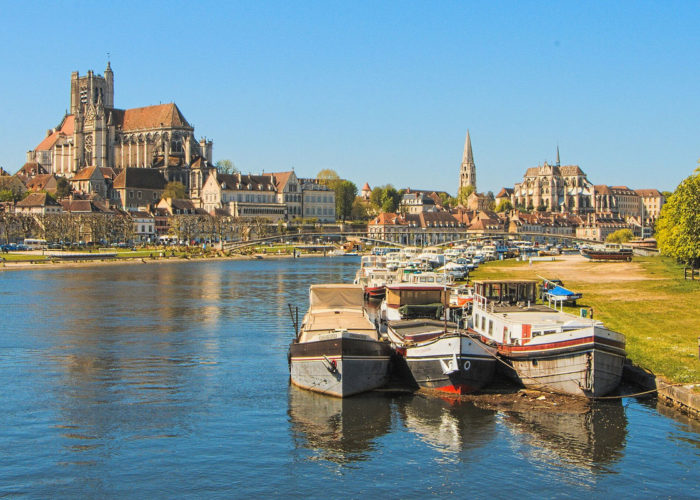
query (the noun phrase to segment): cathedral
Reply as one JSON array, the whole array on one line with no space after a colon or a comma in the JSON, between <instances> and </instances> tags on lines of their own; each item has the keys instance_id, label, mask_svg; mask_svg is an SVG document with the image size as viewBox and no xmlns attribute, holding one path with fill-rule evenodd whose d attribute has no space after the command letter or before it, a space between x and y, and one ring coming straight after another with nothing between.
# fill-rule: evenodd
<instances>
[{"instance_id":1,"label":"cathedral","mask_svg":"<svg viewBox=\"0 0 700 500\"><path fill-rule=\"evenodd\" d=\"M213 142L205 139L197 141L194 136L194 130L174 103L163 104L123 110L114 107L114 75L109 62L102 76L89 70L83 77L77 72L72 72L70 84L70 108L57 127L50 129L37 147L27 153L27 162L39 163L48 173L70 177L87 166L110 167L118 170L129 167L159 169L167 181L179 181L185 185L193 198L197 198L211 167Z\"/></svg>"},{"instance_id":2,"label":"cathedral","mask_svg":"<svg viewBox=\"0 0 700 500\"><path fill-rule=\"evenodd\" d=\"M513 206L529 209L542 209L553 212L588 213L595 211L594 196L594 187L582 170L576 165L560 165L558 147L556 165L550 165L546 162L541 166L528 168L521 183L516 183L513 190L512 199Z\"/></svg>"}]
</instances>

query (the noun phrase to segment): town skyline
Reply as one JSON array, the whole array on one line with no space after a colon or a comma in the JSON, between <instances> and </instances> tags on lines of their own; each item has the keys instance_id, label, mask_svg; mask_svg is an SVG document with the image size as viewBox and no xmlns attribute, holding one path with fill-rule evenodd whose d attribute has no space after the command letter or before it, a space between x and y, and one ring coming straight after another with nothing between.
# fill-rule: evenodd
<instances>
[{"instance_id":1,"label":"town skyline","mask_svg":"<svg viewBox=\"0 0 700 500\"><path fill-rule=\"evenodd\" d=\"M365 183L456 192L464 136L470 130L480 190L496 192L521 180L527 168L553 162L559 146L562 164L579 165L594 183L671 191L696 168L699 99L692 87L699 70L685 54L697 54L699 45L689 31L698 19L697 9L679 7L672 13L653 6L596 5L584 12L573 6L559 6L550 13L534 12L513 3L500 7L420 6L386 5L370 9L368 4L296 9L279 4L210 6L190 16L210 28L223 27L228 19L238 30L234 41L204 33L201 42L167 50L159 28L145 35L145 22L155 11L181 29L185 15L161 12L163 4L146 5L143 18L130 27L80 24L79 36L62 38L62 57L40 65L20 63L37 59L47 49L51 23L78 29L78 21L55 6L34 7L6 3L8 29L1 35L6 47L19 38L23 42L0 63L7 77L0 86L7 99L0 166L13 173L24 164L26 151L37 146L48 127L58 126L68 103L67 73L102 72L109 58L117 76L116 106L124 108L176 102L199 134L215 141L213 160L231 159L244 174L291 170L309 178L327 167L361 187ZM110 8L85 4L83 16L126 15L130 3ZM148 48L148 58L133 57L137 43ZM489 32L499 21L512 30L511 34ZM19 35L31 25L37 36L31 40ZM598 22L597 14L609 8L611 17ZM458 29L464 23L472 28L468 35ZM261 30L266 21L277 30Z\"/></svg>"}]
</instances>

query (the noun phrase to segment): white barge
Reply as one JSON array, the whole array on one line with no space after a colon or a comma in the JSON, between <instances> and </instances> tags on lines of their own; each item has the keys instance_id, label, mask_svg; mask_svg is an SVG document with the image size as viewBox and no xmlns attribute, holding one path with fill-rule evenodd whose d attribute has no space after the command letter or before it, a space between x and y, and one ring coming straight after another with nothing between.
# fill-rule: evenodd
<instances>
[{"instance_id":1,"label":"white barge","mask_svg":"<svg viewBox=\"0 0 700 500\"><path fill-rule=\"evenodd\" d=\"M474 282L475 292L470 330L496 345L500 357L512 368L505 371L527 387L586 397L601 397L614 390L619 384L626 355L624 335L608 329L599 321L577 316L536 304L537 280L484 280Z\"/></svg>"}]
</instances>

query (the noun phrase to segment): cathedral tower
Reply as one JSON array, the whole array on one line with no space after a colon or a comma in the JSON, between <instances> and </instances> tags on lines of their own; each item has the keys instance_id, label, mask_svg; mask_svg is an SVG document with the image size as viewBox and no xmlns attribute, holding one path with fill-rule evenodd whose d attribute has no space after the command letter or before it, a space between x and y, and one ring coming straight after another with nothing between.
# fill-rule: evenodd
<instances>
[{"instance_id":1,"label":"cathedral tower","mask_svg":"<svg viewBox=\"0 0 700 500\"><path fill-rule=\"evenodd\" d=\"M467 133L463 154L463 157L460 169L460 182L459 187L460 191L464 187L469 186L473 186L475 192L476 190L476 168L474 163L471 143L469 131Z\"/></svg>"}]
</instances>

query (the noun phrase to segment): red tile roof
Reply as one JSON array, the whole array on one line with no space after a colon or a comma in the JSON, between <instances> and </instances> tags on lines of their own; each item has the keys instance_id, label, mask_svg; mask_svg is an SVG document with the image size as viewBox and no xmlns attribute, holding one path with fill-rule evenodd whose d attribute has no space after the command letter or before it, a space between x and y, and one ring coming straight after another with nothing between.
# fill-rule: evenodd
<instances>
[{"instance_id":1,"label":"red tile roof","mask_svg":"<svg viewBox=\"0 0 700 500\"><path fill-rule=\"evenodd\" d=\"M57 202L46 193L31 193L24 199L18 202L17 202L16 206L19 207L30 208L34 207L55 206L60 206L58 202Z\"/></svg>"},{"instance_id":2,"label":"red tile roof","mask_svg":"<svg viewBox=\"0 0 700 500\"><path fill-rule=\"evenodd\" d=\"M176 104L172 103L163 104L123 110L116 109L112 110L114 123L124 131L128 131L159 128L192 128L182 114Z\"/></svg>"}]
</instances>

